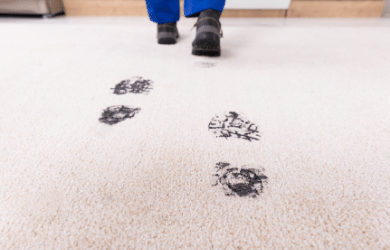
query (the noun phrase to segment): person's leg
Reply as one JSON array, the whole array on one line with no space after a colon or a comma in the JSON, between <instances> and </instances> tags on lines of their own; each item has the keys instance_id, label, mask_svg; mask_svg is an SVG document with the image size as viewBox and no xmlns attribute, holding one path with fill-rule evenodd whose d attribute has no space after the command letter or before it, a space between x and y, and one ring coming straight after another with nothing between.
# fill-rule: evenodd
<instances>
[{"instance_id":1,"label":"person's leg","mask_svg":"<svg viewBox=\"0 0 390 250\"><path fill-rule=\"evenodd\" d=\"M184 5L184 13L186 17L199 17L195 25L197 28L196 37L192 44L192 54L197 55L216 56L220 56L221 52L220 43L220 38L222 37L222 33L221 24L219 20L225 5L225 0L185 0Z\"/></svg>"},{"instance_id":2,"label":"person's leg","mask_svg":"<svg viewBox=\"0 0 390 250\"><path fill-rule=\"evenodd\" d=\"M146 0L146 2L149 18L151 21L157 23L157 38L159 44L175 44L179 38L179 34L177 28L176 23L180 18L180 7L179 0Z\"/></svg>"},{"instance_id":3,"label":"person's leg","mask_svg":"<svg viewBox=\"0 0 390 250\"><path fill-rule=\"evenodd\" d=\"M184 13L185 17L198 17L202 11L209 9L212 9L221 12L223 11L225 4L225 0L206 0L208 1L202 0L185 0L184 3Z\"/></svg>"},{"instance_id":4,"label":"person's leg","mask_svg":"<svg viewBox=\"0 0 390 250\"><path fill-rule=\"evenodd\" d=\"M158 24L173 23L178 21L180 17L180 7L179 0L146 0L147 9L149 17L150 20Z\"/></svg>"}]
</instances>

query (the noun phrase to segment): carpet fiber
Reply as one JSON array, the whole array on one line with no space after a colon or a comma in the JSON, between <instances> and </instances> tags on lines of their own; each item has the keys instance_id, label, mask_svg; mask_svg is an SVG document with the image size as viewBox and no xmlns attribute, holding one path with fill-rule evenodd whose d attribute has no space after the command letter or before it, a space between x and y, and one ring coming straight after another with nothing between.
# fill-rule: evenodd
<instances>
[{"instance_id":1,"label":"carpet fiber","mask_svg":"<svg viewBox=\"0 0 390 250\"><path fill-rule=\"evenodd\" d=\"M221 40L222 53L220 58L191 56L191 43L195 36L195 30L190 30L196 19L181 19L178 24L180 39L176 45L157 45L157 26L145 17L123 18L92 18L61 17L41 20L0 19L0 249L390 249L390 25L384 25L379 21L332 21L314 24L310 19L286 23L285 19L221 19L224 36Z\"/></svg>"}]
</instances>

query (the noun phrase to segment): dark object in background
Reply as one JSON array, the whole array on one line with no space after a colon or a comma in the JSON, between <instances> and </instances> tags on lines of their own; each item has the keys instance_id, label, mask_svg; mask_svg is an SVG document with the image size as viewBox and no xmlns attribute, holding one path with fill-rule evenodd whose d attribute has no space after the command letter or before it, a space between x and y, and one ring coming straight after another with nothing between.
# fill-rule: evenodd
<instances>
[{"instance_id":1,"label":"dark object in background","mask_svg":"<svg viewBox=\"0 0 390 250\"><path fill-rule=\"evenodd\" d=\"M51 17L59 15L64 14L64 8L62 0L0 0L0 16L25 17Z\"/></svg>"}]
</instances>

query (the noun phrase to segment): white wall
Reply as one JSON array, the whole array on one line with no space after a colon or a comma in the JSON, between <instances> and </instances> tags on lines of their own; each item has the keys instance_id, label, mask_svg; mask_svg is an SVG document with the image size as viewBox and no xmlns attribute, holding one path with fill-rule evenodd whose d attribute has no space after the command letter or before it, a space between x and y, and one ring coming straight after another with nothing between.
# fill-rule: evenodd
<instances>
[{"instance_id":1,"label":"white wall","mask_svg":"<svg viewBox=\"0 0 390 250\"><path fill-rule=\"evenodd\" d=\"M290 4L290 0L226 0L225 7L225 9L288 9Z\"/></svg>"},{"instance_id":2,"label":"white wall","mask_svg":"<svg viewBox=\"0 0 390 250\"><path fill-rule=\"evenodd\" d=\"M290 0L226 0L225 7L225 9L288 9L290 4ZM390 0L386 0L386 2L382 16L383 17L390 17Z\"/></svg>"}]
</instances>

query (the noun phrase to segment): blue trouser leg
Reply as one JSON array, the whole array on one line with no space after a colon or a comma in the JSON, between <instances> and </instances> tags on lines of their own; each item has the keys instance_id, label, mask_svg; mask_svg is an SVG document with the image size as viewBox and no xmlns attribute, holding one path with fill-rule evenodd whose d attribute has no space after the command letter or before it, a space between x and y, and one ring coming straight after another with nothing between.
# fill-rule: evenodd
<instances>
[{"instance_id":1,"label":"blue trouser leg","mask_svg":"<svg viewBox=\"0 0 390 250\"><path fill-rule=\"evenodd\" d=\"M201 11L208 9L213 9L222 12L224 8L225 2L225 0L184 0L184 15L187 17L197 17Z\"/></svg>"},{"instance_id":2,"label":"blue trouser leg","mask_svg":"<svg viewBox=\"0 0 390 250\"><path fill-rule=\"evenodd\" d=\"M180 7L179 0L146 0L146 3L149 17L152 22L159 23L164 23L175 22L180 19ZM225 0L184 0L184 15L187 17L194 17L198 16L201 11L208 9L213 9L222 12L225 4Z\"/></svg>"},{"instance_id":3,"label":"blue trouser leg","mask_svg":"<svg viewBox=\"0 0 390 250\"><path fill-rule=\"evenodd\" d=\"M159 23L164 23L175 22L179 20L180 16L180 7L179 0L146 0L146 3L149 17L152 22Z\"/></svg>"}]
</instances>

